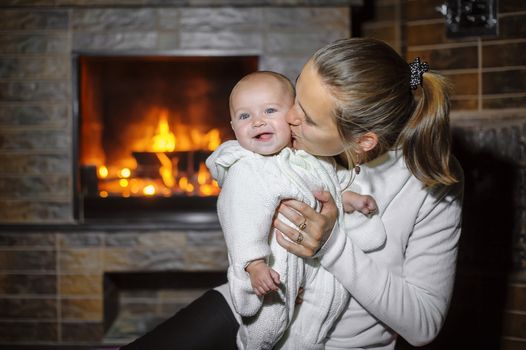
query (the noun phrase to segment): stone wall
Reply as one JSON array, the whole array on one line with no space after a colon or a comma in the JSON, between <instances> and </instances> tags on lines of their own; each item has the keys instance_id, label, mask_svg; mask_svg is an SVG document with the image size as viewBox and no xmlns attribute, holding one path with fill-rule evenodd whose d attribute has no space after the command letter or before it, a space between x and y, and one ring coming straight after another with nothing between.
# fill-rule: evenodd
<instances>
[{"instance_id":1,"label":"stone wall","mask_svg":"<svg viewBox=\"0 0 526 350\"><path fill-rule=\"evenodd\" d=\"M196 52L200 54L240 54L249 52L260 56L260 68L280 71L294 80L311 52L329 41L350 35L350 4L358 1L254 1L79 0L7 0L0 7L0 345L101 345L104 335L104 272L225 271L227 266L225 244L218 225L197 229L152 223L125 226L91 225L75 221L73 195L73 150L74 134L72 52L90 52L122 53L134 51L146 54Z\"/></svg>"}]
</instances>

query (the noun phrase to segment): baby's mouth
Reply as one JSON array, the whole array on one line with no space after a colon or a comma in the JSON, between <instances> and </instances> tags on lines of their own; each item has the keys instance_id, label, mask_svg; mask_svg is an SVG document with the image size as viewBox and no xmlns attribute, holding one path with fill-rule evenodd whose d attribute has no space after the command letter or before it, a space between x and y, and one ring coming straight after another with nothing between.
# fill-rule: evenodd
<instances>
[{"instance_id":1,"label":"baby's mouth","mask_svg":"<svg viewBox=\"0 0 526 350\"><path fill-rule=\"evenodd\" d=\"M267 141L271 139L273 135L272 133L266 132L264 133L262 133L255 136L254 138L259 141Z\"/></svg>"}]
</instances>

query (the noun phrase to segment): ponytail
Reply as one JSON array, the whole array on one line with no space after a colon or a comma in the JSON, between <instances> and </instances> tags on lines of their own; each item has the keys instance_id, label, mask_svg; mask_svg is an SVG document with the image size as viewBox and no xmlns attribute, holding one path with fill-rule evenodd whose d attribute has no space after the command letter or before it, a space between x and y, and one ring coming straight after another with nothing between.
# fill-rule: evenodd
<instances>
[{"instance_id":1,"label":"ponytail","mask_svg":"<svg viewBox=\"0 0 526 350\"><path fill-rule=\"evenodd\" d=\"M336 41L317 51L311 59L317 72L337 101L333 113L339 133L346 148L345 154L351 167L357 160L368 161L390 150L402 150L406 164L412 174L426 186L451 185L458 181L450 166L451 146L449 123L449 85L446 79L437 73L427 72L427 67L418 60L418 79L414 80L412 68L397 52L384 42L368 38L349 38ZM361 155L356 141L367 132L374 133L378 139L377 147ZM414 84L423 86L413 91ZM420 81L420 70L424 67L424 72Z\"/></svg>"},{"instance_id":2,"label":"ponytail","mask_svg":"<svg viewBox=\"0 0 526 350\"><path fill-rule=\"evenodd\" d=\"M398 137L397 146L402 149L406 164L415 177L423 182L425 186L430 187L440 184L445 185L451 185L459 181L451 170L450 162L451 154L451 140L449 124L449 109L450 105L449 98L450 85L444 77L435 73L429 72L424 74L422 87L415 90L415 108L407 123Z\"/></svg>"}]
</instances>

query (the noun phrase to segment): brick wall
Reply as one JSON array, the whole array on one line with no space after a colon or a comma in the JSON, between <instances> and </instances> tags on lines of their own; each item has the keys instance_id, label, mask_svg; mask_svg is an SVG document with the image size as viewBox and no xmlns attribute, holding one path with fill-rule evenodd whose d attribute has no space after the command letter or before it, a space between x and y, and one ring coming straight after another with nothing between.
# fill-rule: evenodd
<instances>
[{"instance_id":1,"label":"brick wall","mask_svg":"<svg viewBox=\"0 0 526 350\"><path fill-rule=\"evenodd\" d=\"M444 17L434 9L443 4L443 0L378 0L368 2L361 12L362 25L356 29L364 36L374 37L386 41L410 61L419 56L450 79L454 86L452 122L454 133L455 153L461 162L466 175L463 233L461 240L456 288L450 312L443 331L436 341L424 349L526 349L526 159L525 145L526 123L526 1L500 0L498 13L499 35L493 38L446 39ZM401 341L399 349L413 348Z\"/></svg>"}]
</instances>

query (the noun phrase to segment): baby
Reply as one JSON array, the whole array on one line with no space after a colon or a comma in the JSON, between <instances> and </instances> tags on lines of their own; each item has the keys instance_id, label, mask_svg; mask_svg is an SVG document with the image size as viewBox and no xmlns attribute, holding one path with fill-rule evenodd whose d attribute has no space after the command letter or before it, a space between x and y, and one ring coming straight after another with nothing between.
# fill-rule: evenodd
<instances>
[{"instance_id":1,"label":"baby","mask_svg":"<svg viewBox=\"0 0 526 350\"><path fill-rule=\"evenodd\" d=\"M277 344L292 320L299 287L324 297L305 321L305 327L297 327L303 334L288 334L289 342L302 349L322 349L324 340L333 323L345 306L349 296L347 291L314 259L307 261L285 251L275 240L272 227L272 219L281 200L291 198L303 201L319 211L319 205L311 192L322 190L329 191L335 200L340 212L339 225L347 225L343 219L343 207L348 211L357 210L366 215L376 212L376 204L372 198L348 190L352 182L350 171L337 166L332 158L318 158L301 151L292 151L290 129L285 117L294 102L295 95L293 86L287 78L275 72L256 72L243 77L233 89L230 96L231 125L238 140L224 142L207 160L207 166L222 188L218 201L218 212L228 249L230 266L228 272L229 285L234 307L243 318L237 340L240 349L271 349ZM364 250L377 248L385 242L385 231L375 229L365 241L356 233L357 245ZM297 227L283 218L291 226ZM366 242L361 247L359 241Z\"/></svg>"}]
</instances>

